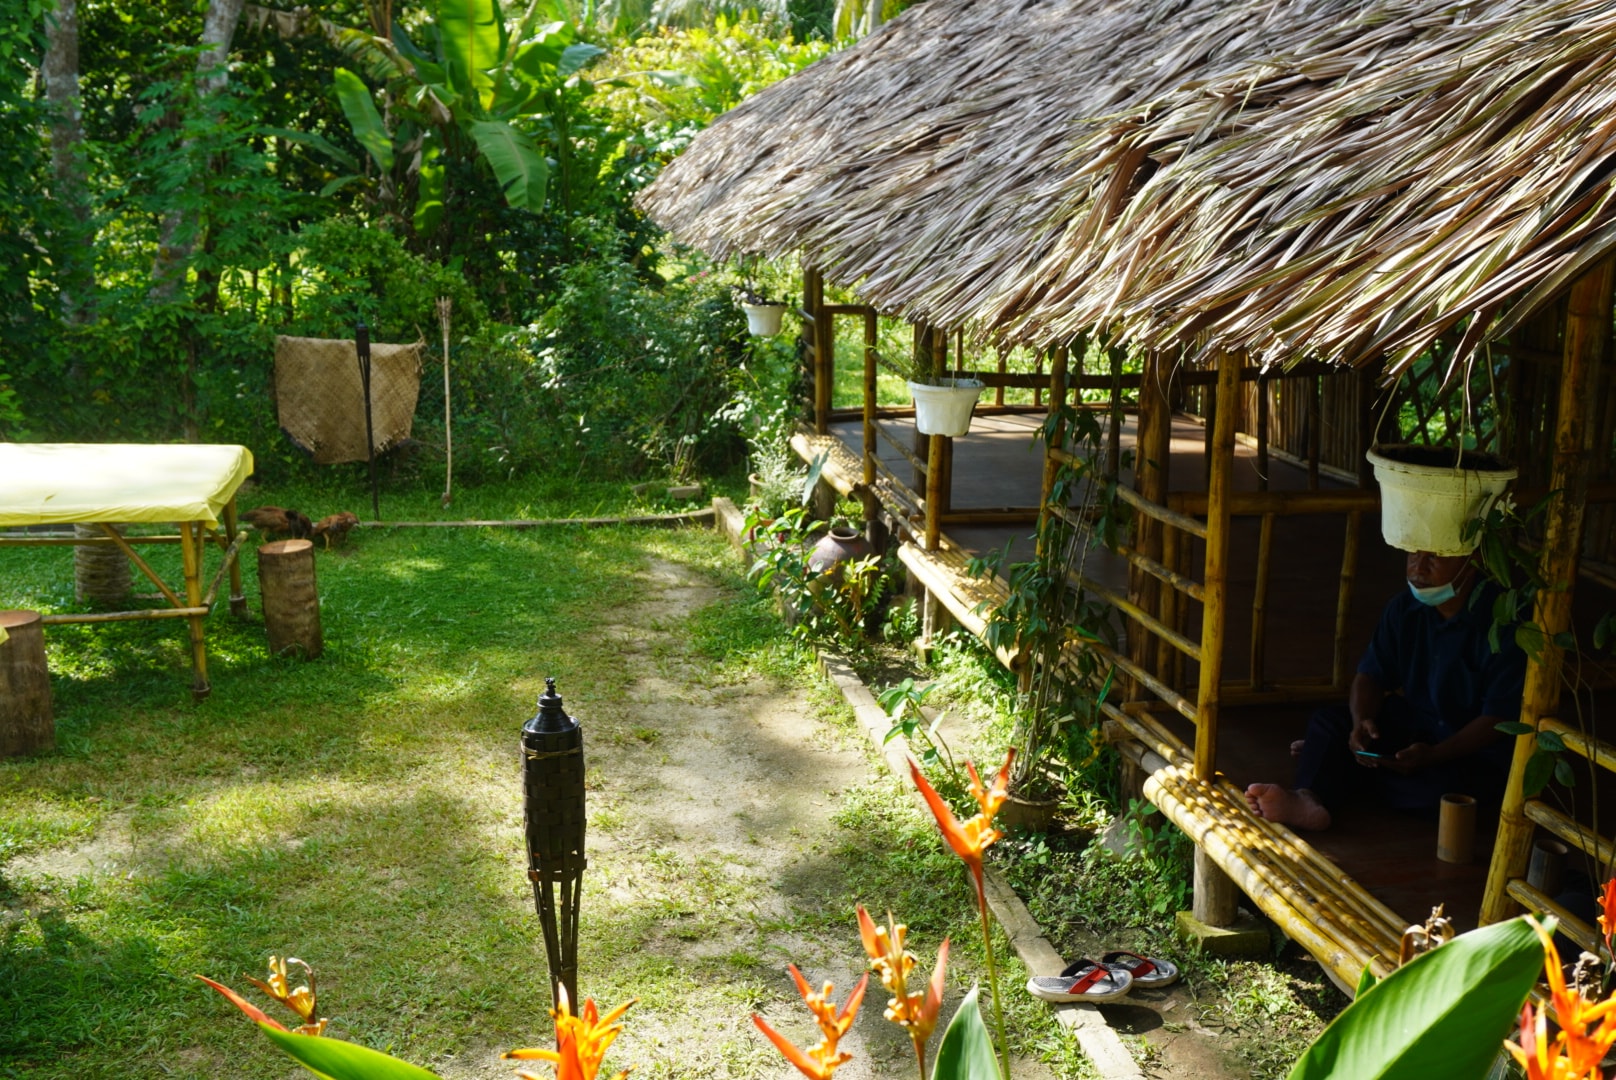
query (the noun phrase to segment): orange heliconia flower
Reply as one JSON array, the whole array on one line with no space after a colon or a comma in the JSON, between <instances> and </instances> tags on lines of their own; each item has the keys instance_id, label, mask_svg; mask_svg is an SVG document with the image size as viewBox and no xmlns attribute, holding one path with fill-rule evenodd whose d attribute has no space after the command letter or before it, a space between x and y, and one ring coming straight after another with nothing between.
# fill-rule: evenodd
<instances>
[{"instance_id":1,"label":"orange heliconia flower","mask_svg":"<svg viewBox=\"0 0 1616 1080\"><path fill-rule=\"evenodd\" d=\"M296 1029L298 1033L308 1035L321 1035L327 1023L326 1019L316 1019L317 1008L314 988L316 979L311 967L305 962L295 957L281 958L272 955L268 961L269 976L266 982L247 976L248 980L270 997L296 1012L303 1021L303 1025ZM297 965L302 968L307 977L307 985L290 989L287 964Z\"/></svg>"},{"instance_id":2,"label":"orange heliconia flower","mask_svg":"<svg viewBox=\"0 0 1616 1080\"><path fill-rule=\"evenodd\" d=\"M312 969L300 959L289 957L284 960L271 955L268 962L269 978L267 982L247 976L248 980L273 999L293 1010L303 1020L303 1024L294 1030L298 1034L321 1037L329 1021L324 1018L315 1019L317 1007L313 988L315 981ZM255 1021L283 1031L289 1030L231 989L205 976L195 976L223 995L245 1014ZM301 966L308 977L308 985L288 990L287 963Z\"/></svg>"},{"instance_id":3,"label":"orange heliconia flower","mask_svg":"<svg viewBox=\"0 0 1616 1080\"><path fill-rule=\"evenodd\" d=\"M912 778L933 814L949 846L970 868L975 881L978 897L979 910L985 910L985 889L983 877L983 854L986 848L1004 835L994 828L992 822L1007 795L1009 773L1016 749L1011 746L991 788L983 786L973 763L966 762L971 782L970 792L979 805L979 813L962 823L928 781L912 757L909 762Z\"/></svg>"},{"instance_id":4,"label":"orange heliconia flower","mask_svg":"<svg viewBox=\"0 0 1616 1080\"><path fill-rule=\"evenodd\" d=\"M1507 1048L1528 1072L1529 1080L1570 1080L1587 1077L1600 1078L1599 1065L1616 1041L1616 998L1590 1004L1565 983L1562 963L1552 937L1542 926L1534 922L1533 927L1545 947L1545 966L1553 1010L1560 1028L1552 1042L1548 1039L1545 1015L1534 1015L1530 1001L1523 1007L1520 1044L1506 1043Z\"/></svg>"},{"instance_id":5,"label":"orange heliconia flower","mask_svg":"<svg viewBox=\"0 0 1616 1080\"><path fill-rule=\"evenodd\" d=\"M839 1012L831 1001L833 986L828 980L820 993L813 992L795 965L789 965L788 969L804 1001L814 1016L822 1035L821 1042L805 1053L777 1032L759 1014L753 1014L753 1023L776 1047L790 1063L811 1080L831 1080L836 1068L850 1060L853 1055L838 1051L839 1040L852 1025L862 1001L868 982L867 972L858 982Z\"/></svg>"},{"instance_id":6,"label":"orange heliconia flower","mask_svg":"<svg viewBox=\"0 0 1616 1080\"><path fill-rule=\"evenodd\" d=\"M617 1022L638 999L629 999L601 1017L593 999L586 999L580 1016L572 1016L565 986L559 988L559 1004L550 1012L556 1027L557 1048L553 1050L542 1048L517 1049L503 1054L503 1059L544 1060L555 1065L554 1080L595 1080L607 1050L624 1026ZM547 1080L523 1069L516 1074L524 1080ZM627 1076L628 1069L617 1073L617 1080Z\"/></svg>"},{"instance_id":7,"label":"orange heliconia flower","mask_svg":"<svg viewBox=\"0 0 1616 1080\"><path fill-rule=\"evenodd\" d=\"M1607 948L1607 957L1613 953L1612 939L1616 934L1616 878L1612 878L1605 884L1601 900L1601 914L1597 920Z\"/></svg>"},{"instance_id":8,"label":"orange heliconia flower","mask_svg":"<svg viewBox=\"0 0 1616 1080\"><path fill-rule=\"evenodd\" d=\"M895 922L889 911L887 927L877 927L863 906L857 908L862 942L870 960L870 965L892 995L885 1012L885 1018L902 1026L909 1034L915 1049L921 1076L925 1077L925 1045L936 1026L941 1008L949 943L946 937L939 949L937 964L926 990L912 993L908 992L908 977L916 963L914 956L904 948L907 926Z\"/></svg>"}]
</instances>

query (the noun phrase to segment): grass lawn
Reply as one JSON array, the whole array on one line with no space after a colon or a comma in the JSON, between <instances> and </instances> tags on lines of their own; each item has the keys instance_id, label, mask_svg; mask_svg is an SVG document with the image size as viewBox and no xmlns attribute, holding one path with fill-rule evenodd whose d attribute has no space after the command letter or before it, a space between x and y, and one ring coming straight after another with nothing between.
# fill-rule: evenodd
<instances>
[{"instance_id":1,"label":"grass lawn","mask_svg":"<svg viewBox=\"0 0 1616 1080\"><path fill-rule=\"evenodd\" d=\"M607 1007L631 995L641 998L607 1063L646 1077L792 1076L747 1020L760 1009L801 1042L808 1022L782 971L790 959L845 991L862 968L852 905L894 909L910 923L923 969L944 933L955 938L950 984L962 992L980 968L965 872L872 760L841 705L820 684L767 605L741 582L733 552L708 530L357 529L344 550L318 554L326 655L313 663L268 658L260 621L234 622L222 600L208 623L212 698L191 704L186 638L180 621L49 627L58 751L0 766L0 1074L27 1078L290 1076L298 1071L192 973L204 973L244 990L272 953L312 962L332 1032L455 1077L514 1075L497 1052L550 1039L544 950L523 863L518 734L549 674L585 725L591 832L583 911L580 988ZM458 492L451 510L437 511L437 492L384 493L383 518L524 518L637 510L620 487L559 484L552 489L504 487ZM72 610L71 556L58 549L0 550L0 606ZM1018 1041L1073 1077L1085 1069L1044 1008L1014 993L1024 975L1013 961L1006 979ZM346 507L369 519L367 493L354 484L339 492L259 491L242 502L293 505L316 517ZM906 1075L900 1034L882 1034L880 989L871 991L862 1075ZM721 835L688 824L704 805L724 808ZM251 551L244 562L251 612L259 613Z\"/></svg>"}]
</instances>

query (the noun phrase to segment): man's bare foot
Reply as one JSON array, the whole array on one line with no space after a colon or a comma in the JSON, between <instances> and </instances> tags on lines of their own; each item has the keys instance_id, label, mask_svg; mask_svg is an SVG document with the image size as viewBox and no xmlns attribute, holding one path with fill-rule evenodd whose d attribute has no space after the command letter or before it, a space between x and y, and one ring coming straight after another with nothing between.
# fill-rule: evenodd
<instances>
[{"instance_id":1,"label":"man's bare foot","mask_svg":"<svg viewBox=\"0 0 1616 1080\"><path fill-rule=\"evenodd\" d=\"M1306 739L1297 739L1290 744L1289 750L1292 757L1299 757L1303 754L1306 744Z\"/></svg>"},{"instance_id":2,"label":"man's bare foot","mask_svg":"<svg viewBox=\"0 0 1616 1080\"><path fill-rule=\"evenodd\" d=\"M1253 783L1245 791L1246 800L1253 813L1268 820L1303 830L1322 830L1329 827L1332 819L1329 812L1310 791L1303 789L1294 792L1275 784Z\"/></svg>"}]
</instances>

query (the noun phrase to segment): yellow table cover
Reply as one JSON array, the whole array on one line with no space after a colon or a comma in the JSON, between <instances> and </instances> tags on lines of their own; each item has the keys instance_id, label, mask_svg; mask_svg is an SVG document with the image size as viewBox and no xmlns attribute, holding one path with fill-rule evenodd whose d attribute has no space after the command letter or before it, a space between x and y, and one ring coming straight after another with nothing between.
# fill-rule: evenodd
<instances>
[{"instance_id":1,"label":"yellow table cover","mask_svg":"<svg viewBox=\"0 0 1616 1080\"><path fill-rule=\"evenodd\" d=\"M134 444L0 443L0 526L102 522L172 523L198 520L216 526L219 513L253 469L252 455L245 447L232 445Z\"/></svg>"}]
</instances>

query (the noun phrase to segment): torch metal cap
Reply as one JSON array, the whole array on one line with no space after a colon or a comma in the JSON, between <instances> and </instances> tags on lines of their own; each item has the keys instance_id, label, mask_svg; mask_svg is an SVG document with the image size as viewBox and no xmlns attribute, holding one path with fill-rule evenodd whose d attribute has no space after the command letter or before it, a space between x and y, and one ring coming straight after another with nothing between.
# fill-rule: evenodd
<instances>
[{"instance_id":1,"label":"torch metal cap","mask_svg":"<svg viewBox=\"0 0 1616 1080\"><path fill-rule=\"evenodd\" d=\"M538 712L524 727L524 732L560 733L572 730L577 727L577 721L564 712L562 698L556 691L554 677L546 677L546 691L538 698Z\"/></svg>"}]
</instances>

